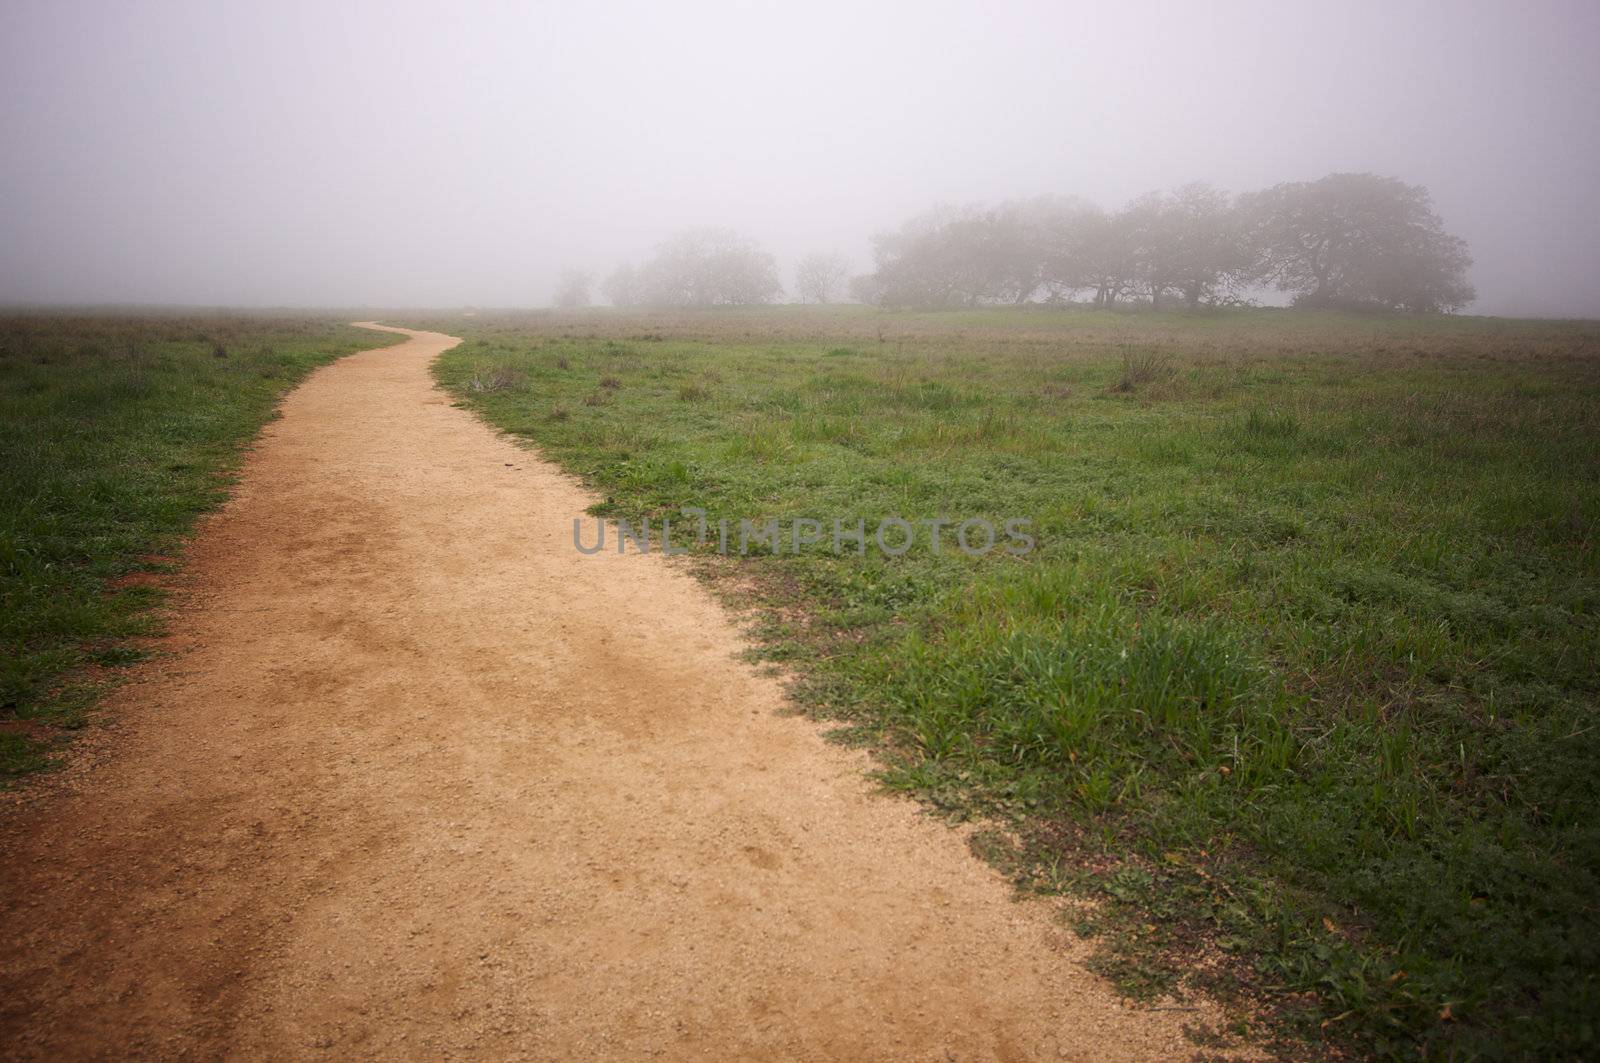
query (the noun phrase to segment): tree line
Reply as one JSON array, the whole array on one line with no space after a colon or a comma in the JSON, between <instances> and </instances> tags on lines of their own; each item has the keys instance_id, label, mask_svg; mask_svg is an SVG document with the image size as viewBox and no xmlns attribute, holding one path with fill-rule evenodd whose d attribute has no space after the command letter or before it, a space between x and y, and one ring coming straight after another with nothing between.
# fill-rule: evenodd
<instances>
[{"instance_id":1,"label":"tree line","mask_svg":"<svg viewBox=\"0 0 1600 1063\"><path fill-rule=\"evenodd\" d=\"M930 309L1031 303L1190 309L1244 302L1250 293L1268 288L1289 294L1294 306L1426 312L1459 310L1476 297L1466 275L1472 261L1464 241L1445 232L1426 189L1385 176L1344 173L1233 196L1200 182L1140 197L1112 212L1077 197L1050 195L986 206L936 207L872 238L875 271L851 278L847 260L832 254L809 255L796 264L796 293L802 301L826 303L847 295L851 301L888 307ZM730 229L695 229L668 240L641 266L622 265L601 282L601 293L615 306L689 307L754 305L774 302L784 293L774 258ZM588 305L591 278L568 270L556 297L559 307Z\"/></svg>"}]
</instances>

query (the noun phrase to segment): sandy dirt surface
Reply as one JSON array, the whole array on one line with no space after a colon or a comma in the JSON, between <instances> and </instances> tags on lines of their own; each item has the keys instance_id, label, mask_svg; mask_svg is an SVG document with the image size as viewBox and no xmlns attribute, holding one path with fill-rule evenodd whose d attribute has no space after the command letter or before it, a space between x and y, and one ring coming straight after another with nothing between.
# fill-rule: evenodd
<instances>
[{"instance_id":1,"label":"sandy dirt surface","mask_svg":"<svg viewBox=\"0 0 1600 1063\"><path fill-rule=\"evenodd\" d=\"M319 371L293 392L248 459L234 498L203 525L178 586L168 652L141 668L66 770L0 803L0 1057L61 1059L128 1055L253 1058L1114 1059L1192 1056L1181 1027L1213 1015L1132 1009L1080 965L1084 952L1043 901L1015 902L1000 876L969 854L960 834L871 789L862 756L826 744L815 724L786 712L780 685L740 660L736 625L693 579L659 556L579 555L571 523L593 500L578 484L453 406L427 368L455 339L420 331L398 346L354 355Z\"/></svg>"}]
</instances>

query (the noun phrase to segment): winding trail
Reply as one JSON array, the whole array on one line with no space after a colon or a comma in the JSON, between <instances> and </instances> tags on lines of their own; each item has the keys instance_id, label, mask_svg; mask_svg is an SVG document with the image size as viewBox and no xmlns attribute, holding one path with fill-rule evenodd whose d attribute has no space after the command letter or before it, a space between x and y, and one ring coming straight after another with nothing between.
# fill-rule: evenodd
<instances>
[{"instance_id":1,"label":"winding trail","mask_svg":"<svg viewBox=\"0 0 1600 1063\"><path fill-rule=\"evenodd\" d=\"M166 654L139 669L71 767L0 810L0 1056L65 1059L136 1054L209 1058L562 1058L1103 1059L1189 1056L1180 1025L1203 1016L1131 1009L1081 966L1082 950L1041 901L1016 902L999 876L968 853L960 835L869 788L861 755L825 744L814 724L785 712L780 685L739 660L735 625L689 576L658 556L579 555L571 545L571 522L592 500L578 484L452 405L430 378L428 363L458 340L412 331L399 346L356 354L317 372L292 393L247 460L233 500L203 524L181 580Z\"/></svg>"}]
</instances>

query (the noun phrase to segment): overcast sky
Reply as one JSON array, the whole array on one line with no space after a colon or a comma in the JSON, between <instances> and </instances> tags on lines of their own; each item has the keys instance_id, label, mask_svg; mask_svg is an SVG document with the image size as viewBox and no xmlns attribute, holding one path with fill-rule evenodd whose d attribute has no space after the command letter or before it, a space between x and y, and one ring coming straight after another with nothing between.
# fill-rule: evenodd
<instances>
[{"instance_id":1,"label":"overcast sky","mask_svg":"<svg viewBox=\"0 0 1600 1063\"><path fill-rule=\"evenodd\" d=\"M785 269L807 251L840 251L867 268L869 235L931 205L1070 191L1112 208L1142 192L1201 178L1234 192L1339 171L1372 171L1428 186L1447 227L1472 245L1480 313L1600 316L1600 9L1594 0L1513 2L1013 3L499 3L0 0L0 302L149 302L219 305L540 305L565 265L603 271L688 225L732 225L761 241Z\"/></svg>"}]
</instances>

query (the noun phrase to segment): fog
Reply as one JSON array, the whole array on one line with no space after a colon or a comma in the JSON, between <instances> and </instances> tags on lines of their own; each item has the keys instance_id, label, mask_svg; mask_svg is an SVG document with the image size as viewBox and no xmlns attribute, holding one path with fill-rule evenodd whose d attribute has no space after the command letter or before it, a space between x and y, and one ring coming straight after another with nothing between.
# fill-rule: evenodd
<instances>
[{"instance_id":1,"label":"fog","mask_svg":"<svg viewBox=\"0 0 1600 1063\"><path fill-rule=\"evenodd\" d=\"M730 226L758 240L788 271L807 252L838 252L869 269L869 237L932 205L1071 192L1112 208L1141 193L1200 179L1235 192L1342 171L1369 171L1428 186L1447 229L1471 244L1477 313L1600 317L1600 6L1591 2L1226 4L911 3L659 4L69 2L3 0L0 16L0 301L327 306L544 305L567 266L602 273L690 225Z\"/></svg>"}]
</instances>

